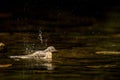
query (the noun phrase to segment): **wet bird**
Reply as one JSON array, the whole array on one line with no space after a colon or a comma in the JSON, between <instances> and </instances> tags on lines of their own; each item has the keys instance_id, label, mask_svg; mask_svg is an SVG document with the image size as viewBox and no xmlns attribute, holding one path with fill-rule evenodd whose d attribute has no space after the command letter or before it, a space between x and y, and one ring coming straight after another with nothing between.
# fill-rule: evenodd
<instances>
[{"instance_id":1,"label":"wet bird","mask_svg":"<svg viewBox=\"0 0 120 80\"><path fill-rule=\"evenodd\" d=\"M29 59L34 60L32 59L37 60L42 60L50 62L52 61L52 52L56 52L57 51L54 46L49 46L48 48L42 51L40 50L41 51L37 51L31 54L18 56L11 56L9 57L16 60L25 59Z\"/></svg>"}]
</instances>

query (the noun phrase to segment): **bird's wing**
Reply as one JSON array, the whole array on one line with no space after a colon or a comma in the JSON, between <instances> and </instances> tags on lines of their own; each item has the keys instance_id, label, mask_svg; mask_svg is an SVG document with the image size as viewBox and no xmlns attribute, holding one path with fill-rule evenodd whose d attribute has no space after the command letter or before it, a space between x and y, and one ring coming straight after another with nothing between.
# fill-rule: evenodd
<instances>
[{"instance_id":1,"label":"bird's wing","mask_svg":"<svg viewBox=\"0 0 120 80\"><path fill-rule=\"evenodd\" d=\"M42 51L36 51L35 53L26 55L16 56L10 56L10 58L15 59L30 59L36 57L40 57L38 58L43 57L45 57L47 55Z\"/></svg>"},{"instance_id":2,"label":"bird's wing","mask_svg":"<svg viewBox=\"0 0 120 80\"><path fill-rule=\"evenodd\" d=\"M45 57L46 54L42 51L38 51L34 52L35 53L28 55L30 56L34 56Z\"/></svg>"}]
</instances>

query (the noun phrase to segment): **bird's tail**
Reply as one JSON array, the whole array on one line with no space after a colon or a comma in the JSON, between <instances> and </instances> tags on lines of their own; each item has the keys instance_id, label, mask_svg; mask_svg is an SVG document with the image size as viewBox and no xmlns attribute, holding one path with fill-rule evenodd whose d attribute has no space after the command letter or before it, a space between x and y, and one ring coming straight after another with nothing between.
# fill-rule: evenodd
<instances>
[{"instance_id":1,"label":"bird's tail","mask_svg":"<svg viewBox=\"0 0 120 80\"><path fill-rule=\"evenodd\" d=\"M29 57L25 56L8 56L12 59L27 59Z\"/></svg>"}]
</instances>

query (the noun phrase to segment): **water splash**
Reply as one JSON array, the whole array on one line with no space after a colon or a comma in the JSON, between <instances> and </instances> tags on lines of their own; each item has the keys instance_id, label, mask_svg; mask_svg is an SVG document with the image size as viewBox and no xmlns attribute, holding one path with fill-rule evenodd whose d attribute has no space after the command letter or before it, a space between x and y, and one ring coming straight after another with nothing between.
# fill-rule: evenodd
<instances>
[{"instance_id":1,"label":"water splash","mask_svg":"<svg viewBox=\"0 0 120 80\"><path fill-rule=\"evenodd\" d=\"M31 53L35 51L33 50L35 46L35 44L28 44L30 45L27 44L25 48L25 53L27 54L31 54Z\"/></svg>"},{"instance_id":2,"label":"water splash","mask_svg":"<svg viewBox=\"0 0 120 80\"><path fill-rule=\"evenodd\" d=\"M38 39L40 40L41 44L42 45L43 45L43 41L42 32L39 28L39 32Z\"/></svg>"},{"instance_id":3,"label":"water splash","mask_svg":"<svg viewBox=\"0 0 120 80\"><path fill-rule=\"evenodd\" d=\"M47 44L48 40L46 38L45 40L45 46L49 46Z\"/></svg>"},{"instance_id":4,"label":"water splash","mask_svg":"<svg viewBox=\"0 0 120 80\"><path fill-rule=\"evenodd\" d=\"M24 47L25 51L24 54L32 54L30 53L34 52L35 44L34 43L30 43L29 38L24 38Z\"/></svg>"},{"instance_id":5,"label":"water splash","mask_svg":"<svg viewBox=\"0 0 120 80\"><path fill-rule=\"evenodd\" d=\"M29 37L29 36L24 38L23 41L24 39L24 45L25 49L24 47L25 51L24 53L27 54L31 54L31 53L35 51L33 50L36 50L38 48L45 47L47 45L46 41L47 40L43 41L43 35L41 29L39 29L39 32L37 36L39 38L35 39L31 39L31 37ZM36 41L40 41L40 44L35 42ZM29 35L30 35L30 34L29 33Z\"/></svg>"},{"instance_id":6,"label":"water splash","mask_svg":"<svg viewBox=\"0 0 120 80\"><path fill-rule=\"evenodd\" d=\"M42 33L41 29L39 29L38 39L40 40L41 46L41 47L45 47L49 45L47 45L48 40L47 39L43 39L43 31Z\"/></svg>"},{"instance_id":7,"label":"water splash","mask_svg":"<svg viewBox=\"0 0 120 80\"><path fill-rule=\"evenodd\" d=\"M24 38L23 41L24 39L24 47L25 51L24 54L30 54L34 52L38 49L40 48L40 49L47 46L47 39L43 39L43 33L40 28L39 31L38 35L36 35L37 37L37 39L31 39L31 37L29 37L29 36ZM41 63L36 63L36 61L33 62L32 60L28 60L23 64L27 67L32 68L38 67L39 69L40 67L45 68L48 70L53 70L54 68L53 64L51 63L46 63L42 62L44 63L39 62ZM40 43L40 44L35 42L35 41L39 41Z\"/></svg>"}]
</instances>

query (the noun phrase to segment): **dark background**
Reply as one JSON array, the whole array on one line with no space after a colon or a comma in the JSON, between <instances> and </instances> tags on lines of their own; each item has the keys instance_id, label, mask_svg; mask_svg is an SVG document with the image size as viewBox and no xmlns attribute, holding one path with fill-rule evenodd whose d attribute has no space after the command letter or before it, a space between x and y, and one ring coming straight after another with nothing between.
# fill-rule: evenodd
<instances>
[{"instance_id":1,"label":"dark background","mask_svg":"<svg viewBox=\"0 0 120 80\"><path fill-rule=\"evenodd\" d=\"M34 31L38 30L38 26L44 26L44 28L47 27L49 28L50 26L55 27L73 27L77 26L81 27L86 26L92 26L95 24L102 25L105 23L112 23L108 20L114 20L116 25L116 20L119 21L119 17L118 17L120 8L119 1L117 0L95 0L97 1L91 0L23 0L25 1L19 0L14 1L12 0L4 0L0 1L0 23L1 23L0 27L2 28L0 31L10 31L11 29L11 33L13 31ZM95 32L97 27L98 27L98 30L101 26L97 26L94 29ZM37 26L36 29L34 29L32 28L36 26ZM117 29L119 24L117 22ZM109 27L105 24L104 26L107 26L107 28ZM115 27L115 31L112 32L116 32L116 28ZM118 18L113 18L117 16ZM108 33L112 33L110 32L108 31ZM20 26L21 28L21 29L19 28ZM110 16L112 15L113 17ZM111 27L113 28L113 26ZM27 26L27 30L26 28ZM109 24L110 25L112 24ZM30 27L31 26L33 27Z\"/></svg>"},{"instance_id":2,"label":"dark background","mask_svg":"<svg viewBox=\"0 0 120 80\"><path fill-rule=\"evenodd\" d=\"M55 11L57 12L59 10L64 11L68 11L76 15L83 16L92 16L98 18L99 18L103 17L105 12L113 10L112 8L116 8L119 7L119 3L118 0L95 0L97 1L91 0L34 0L30 1L24 0L26 1L19 0L15 1L9 0L11 1L6 0L2 0L1 2L0 0L0 12L11 13L14 17L14 15L27 17L31 17L31 15L41 16L39 15L42 14L48 14L48 12Z\"/></svg>"}]
</instances>

